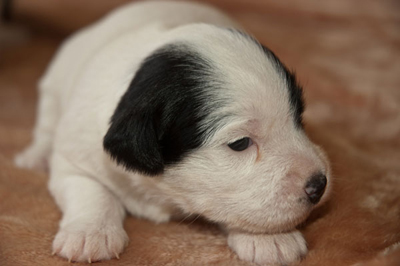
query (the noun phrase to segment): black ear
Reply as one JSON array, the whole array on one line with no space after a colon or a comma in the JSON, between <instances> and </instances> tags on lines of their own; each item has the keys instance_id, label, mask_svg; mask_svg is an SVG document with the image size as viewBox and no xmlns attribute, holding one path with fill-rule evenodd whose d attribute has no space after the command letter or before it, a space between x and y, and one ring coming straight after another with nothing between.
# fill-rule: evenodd
<instances>
[{"instance_id":1,"label":"black ear","mask_svg":"<svg viewBox=\"0 0 400 266\"><path fill-rule=\"evenodd\" d=\"M157 138L156 129L149 114L135 115L135 113L131 112L130 108L121 103L114 114L111 125L104 138L103 144L104 148L118 164L122 165L128 170L138 171L148 175L155 175L161 173L164 168L163 160Z\"/></svg>"},{"instance_id":2,"label":"black ear","mask_svg":"<svg viewBox=\"0 0 400 266\"><path fill-rule=\"evenodd\" d=\"M110 127L104 138L103 145L106 152L119 164L124 166L127 170L136 171L149 175L156 175L163 172L165 165L169 165L180 161L186 153L199 147L204 141L210 131L201 126L203 121L214 109L212 105L213 100L206 96L208 90L212 71L207 61L197 53L192 51L185 45L170 44L160 49L144 60L127 90L121 99L111 119Z\"/></svg>"}]
</instances>

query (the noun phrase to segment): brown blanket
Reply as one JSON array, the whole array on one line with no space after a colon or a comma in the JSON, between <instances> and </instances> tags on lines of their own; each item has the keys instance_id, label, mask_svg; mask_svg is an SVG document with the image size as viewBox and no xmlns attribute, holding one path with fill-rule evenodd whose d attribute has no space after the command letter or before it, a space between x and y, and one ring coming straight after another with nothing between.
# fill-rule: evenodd
<instances>
[{"instance_id":1,"label":"brown blanket","mask_svg":"<svg viewBox=\"0 0 400 266\"><path fill-rule=\"evenodd\" d=\"M400 5L393 1L355 0L308 1L208 0L232 15L263 43L270 47L291 68L296 69L300 82L304 85L308 106L305 114L306 130L314 141L324 147L331 159L335 181L331 200L313 212L302 228L309 246L309 253L300 265L400 265L400 14ZM35 85L57 47L66 34L97 18L111 8L125 1L89 0L38 0L32 1L14 0L14 23L0 26L0 266L27 265L71 265L63 259L51 256L51 242L56 232L60 213L46 189L47 174L17 169L12 162L14 155L29 143L34 122L37 95ZM119 260L98 263L101 265L250 265L238 260L235 254L228 249L224 236L216 227L201 221L155 225L147 221L129 217L124 224L131 241Z\"/></svg>"}]
</instances>

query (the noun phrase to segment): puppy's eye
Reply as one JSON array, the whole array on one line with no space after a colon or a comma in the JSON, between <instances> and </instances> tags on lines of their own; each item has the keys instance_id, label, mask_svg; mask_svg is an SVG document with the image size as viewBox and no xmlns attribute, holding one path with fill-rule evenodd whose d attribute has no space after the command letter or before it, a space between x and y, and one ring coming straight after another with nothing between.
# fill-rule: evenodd
<instances>
[{"instance_id":1,"label":"puppy's eye","mask_svg":"<svg viewBox=\"0 0 400 266\"><path fill-rule=\"evenodd\" d=\"M247 137L245 137L243 138L238 140L232 143L229 143L228 145L232 150L237 151L242 151L246 149L252 145L253 143L251 139Z\"/></svg>"}]
</instances>

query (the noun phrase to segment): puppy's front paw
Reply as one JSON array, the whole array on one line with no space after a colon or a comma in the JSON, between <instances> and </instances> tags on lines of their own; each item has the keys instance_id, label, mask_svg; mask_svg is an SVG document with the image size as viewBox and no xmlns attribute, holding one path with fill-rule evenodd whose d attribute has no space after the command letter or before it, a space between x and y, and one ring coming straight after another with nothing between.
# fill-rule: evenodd
<instances>
[{"instance_id":1,"label":"puppy's front paw","mask_svg":"<svg viewBox=\"0 0 400 266\"><path fill-rule=\"evenodd\" d=\"M242 233L230 232L228 238L228 244L238 255L240 259L257 263L263 265L286 265L298 260L307 253L307 248L306 243L302 235L298 230L290 233L269 235L267 234L257 234L257 235Z\"/></svg>"},{"instance_id":2,"label":"puppy's front paw","mask_svg":"<svg viewBox=\"0 0 400 266\"><path fill-rule=\"evenodd\" d=\"M31 146L27 148L22 152L15 157L14 161L15 165L21 168L32 169L44 171L46 171L48 167L48 156L49 156L48 152L45 147L43 147L39 145L31 145Z\"/></svg>"},{"instance_id":3,"label":"puppy's front paw","mask_svg":"<svg viewBox=\"0 0 400 266\"><path fill-rule=\"evenodd\" d=\"M119 258L119 254L121 253L128 242L128 237L122 226L100 226L98 227L93 225L89 226L83 226L79 224L70 224L59 230L53 242L53 254L56 254L71 261L82 262L91 262L103 260L108 260L114 258Z\"/></svg>"}]
</instances>

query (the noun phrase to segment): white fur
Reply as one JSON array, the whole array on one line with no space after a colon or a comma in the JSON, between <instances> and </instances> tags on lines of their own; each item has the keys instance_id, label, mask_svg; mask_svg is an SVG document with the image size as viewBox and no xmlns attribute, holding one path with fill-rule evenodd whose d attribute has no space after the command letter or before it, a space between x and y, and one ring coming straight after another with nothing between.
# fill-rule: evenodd
<instances>
[{"instance_id":1,"label":"white fur","mask_svg":"<svg viewBox=\"0 0 400 266\"><path fill-rule=\"evenodd\" d=\"M283 79L259 48L244 37L215 27L238 27L234 22L214 9L199 4L164 2L149 2L128 5L113 12L103 20L80 31L64 43L40 83L40 97L38 118L31 146L15 159L18 166L32 168L44 167L46 161L51 160L49 189L63 213L59 231L53 243L53 251L61 256L73 261L93 261L113 258L123 251L127 238L122 226L125 212L157 222L166 222L179 213L197 213L222 224L228 232L228 243L242 259L263 263L289 263L307 252L303 236L293 228L308 216L312 208L298 202L304 195L304 184L316 170L325 173L329 181L329 165L323 152L311 142L303 132L295 127L289 108L288 93ZM212 58L227 88L218 93L225 93L235 100L230 110L222 110L236 114L232 120L208 140L205 145L175 166L167 168L162 176L149 177L127 171L115 164L103 150L102 140L108 129L109 121L120 98L128 86L142 60L158 47L178 40L190 40L200 53ZM226 144L245 136L251 137L255 143L243 152L232 151Z\"/></svg>"},{"instance_id":2,"label":"white fur","mask_svg":"<svg viewBox=\"0 0 400 266\"><path fill-rule=\"evenodd\" d=\"M306 254L307 250L307 246L305 240L299 231L294 231L292 232L272 235L266 234L258 234L250 235L245 233L231 232L228 237L228 242L231 248L237 252L237 253L242 259L260 264L275 265L277 264L282 265L286 265L297 260Z\"/></svg>"}]
</instances>

